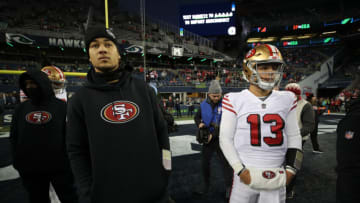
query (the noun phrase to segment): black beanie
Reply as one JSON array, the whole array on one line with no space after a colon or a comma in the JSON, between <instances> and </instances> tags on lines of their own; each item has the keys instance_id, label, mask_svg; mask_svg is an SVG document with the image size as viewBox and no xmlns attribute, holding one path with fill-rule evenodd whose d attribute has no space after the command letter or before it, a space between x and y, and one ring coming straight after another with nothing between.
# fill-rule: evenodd
<instances>
[{"instance_id":1,"label":"black beanie","mask_svg":"<svg viewBox=\"0 0 360 203\"><path fill-rule=\"evenodd\" d=\"M115 36L111 31L100 26L95 26L97 27L89 27L85 35L85 42L87 54L89 55L89 46L90 44L94 39L103 37L113 41L116 46L119 53L120 55L120 52L117 41Z\"/></svg>"}]
</instances>

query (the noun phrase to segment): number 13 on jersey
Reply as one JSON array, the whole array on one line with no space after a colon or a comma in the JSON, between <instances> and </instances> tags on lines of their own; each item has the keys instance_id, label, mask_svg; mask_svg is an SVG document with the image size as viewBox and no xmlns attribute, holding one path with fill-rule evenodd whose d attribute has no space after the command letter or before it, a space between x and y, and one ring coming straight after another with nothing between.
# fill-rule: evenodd
<instances>
[{"instance_id":1,"label":"number 13 on jersey","mask_svg":"<svg viewBox=\"0 0 360 203\"><path fill-rule=\"evenodd\" d=\"M251 114L247 117L247 121L250 125L250 137L251 135L250 141L252 146L261 146L262 144L262 137L263 135L263 140L267 145L271 147L276 146L281 146L283 143L284 138L283 137L283 129L285 124L283 119L282 119L280 115L276 114L266 114L261 118L261 115L257 114ZM276 135L275 137L271 137L270 134L262 135L261 134L261 121L260 119L262 119L264 123L274 123L274 125L271 125L269 129L271 133Z\"/></svg>"}]
</instances>

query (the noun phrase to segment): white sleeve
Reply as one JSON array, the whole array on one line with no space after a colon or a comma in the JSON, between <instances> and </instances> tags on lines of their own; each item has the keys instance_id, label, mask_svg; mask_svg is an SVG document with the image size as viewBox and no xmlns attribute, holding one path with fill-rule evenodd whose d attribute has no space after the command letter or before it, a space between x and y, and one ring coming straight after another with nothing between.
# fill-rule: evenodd
<instances>
[{"instance_id":1,"label":"white sleeve","mask_svg":"<svg viewBox=\"0 0 360 203\"><path fill-rule=\"evenodd\" d=\"M234 139L237 122L237 117L236 112L233 107L231 103L228 99L224 98L222 105L222 115L220 127L220 138L219 136L220 147L224 154L227 160L234 170L234 171L237 175L244 167L239 157L236 148L235 150Z\"/></svg>"},{"instance_id":2,"label":"white sleeve","mask_svg":"<svg viewBox=\"0 0 360 203\"><path fill-rule=\"evenodd\" d=\"M300 132L300 131L297 120L296 109L297 104L298 103L294 102L291 109L287 116L285 123L285 127L284 131L287 136L288 143L287 141L288 148L294 148L302 150L302 138Z\"/></svg>"}]
</instances>

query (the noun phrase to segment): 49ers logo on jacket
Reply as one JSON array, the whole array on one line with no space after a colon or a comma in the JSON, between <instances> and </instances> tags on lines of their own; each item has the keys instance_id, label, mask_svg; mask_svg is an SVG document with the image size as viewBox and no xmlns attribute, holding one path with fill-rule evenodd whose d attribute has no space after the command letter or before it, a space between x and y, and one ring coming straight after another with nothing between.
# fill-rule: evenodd
<instances>
[{"instance_id":1,"label":"49ers logo on jacket","mask_svg":"<svg viewBox=\"0 0 360 203\"><path fill-rule=\"evenodd\" d=\"M139 114L139 109L138 105L132 102L128 101L115 101L104 106L101 111L101 118L106 121L110 123L120 124L128 122L136 118Z\"/></svg>"},{"instance_id":2,"label":"49ers logo on jacket","mask_svg":"<svg viewBox=\"0 0 360 203\"><path fill-rule=\"evenodd\" d=\"M52 119L52 115L48 112L44 111L33 111L35 112L31 112L26 115L26 121L32 124L43 124L47 123Z\"/></svg>"}]
</instances>

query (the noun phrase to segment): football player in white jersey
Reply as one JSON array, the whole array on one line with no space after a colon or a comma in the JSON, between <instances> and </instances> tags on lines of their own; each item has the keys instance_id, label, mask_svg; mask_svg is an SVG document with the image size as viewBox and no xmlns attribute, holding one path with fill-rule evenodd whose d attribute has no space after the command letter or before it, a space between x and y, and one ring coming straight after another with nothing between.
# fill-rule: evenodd
<instances>
[{"instance_id":1,"label":"football player in white jersey","mask_svg":"<svg viewBox=\"0 0 360 203\"><path fill-rule=\"evenodd\" d=\"M286 195L286 187L300 168L302 161L301 138L296 115L296 109L297 104L295 95L291 92L287 91L277 91L272 89L280 84L285 64L279 50L274 45L263 44L252 49L247 53L243 62L243 76L250 83L249 88L240 92L225 94L222 105L223 116L220 126L220 146L227 160L234 170L233 185L230 198L230 203L285 203Z\"/></svg>"},{"instance_id":2,"label":"football player in white jersey","mask_svg":"<svg viewBox=\"0 0 360 203\"><path fill-rule=\"evenodd\" d=\"M67 94L65 86L66 82L66 79L64 74L62 70L59 68L53 65L49 65L42 68L41 71L45 72L48 76L51 82L52 82L52 86L56 97L59 99L64 101L67 102Z\"/></svg>"}]
</instances>

